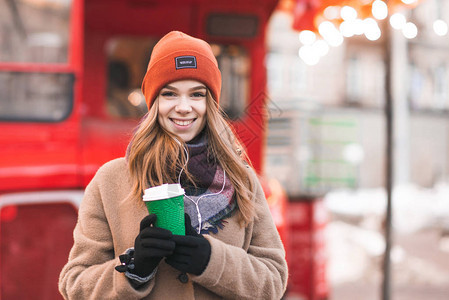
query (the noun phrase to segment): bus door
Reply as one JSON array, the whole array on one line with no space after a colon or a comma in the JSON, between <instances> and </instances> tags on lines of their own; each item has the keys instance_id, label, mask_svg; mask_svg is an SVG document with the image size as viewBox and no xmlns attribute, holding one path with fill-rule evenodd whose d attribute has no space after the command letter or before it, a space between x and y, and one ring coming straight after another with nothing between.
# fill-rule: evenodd
<instances>
[{"instance_id":1,"label":"bus door","mask_svg":"<svg viewBox=\"0 0 449 300\"><path fill-rule=\"evenodd\" d=\"M67 258L68 252L73 242L72 233L76 220L78 204L81 198L78 170L79 158L79 94L81 71L80 67L82 2L78 0L0 0L0 299L60 299L57 287L59 273Z\"/></svg>"}]
</instances>

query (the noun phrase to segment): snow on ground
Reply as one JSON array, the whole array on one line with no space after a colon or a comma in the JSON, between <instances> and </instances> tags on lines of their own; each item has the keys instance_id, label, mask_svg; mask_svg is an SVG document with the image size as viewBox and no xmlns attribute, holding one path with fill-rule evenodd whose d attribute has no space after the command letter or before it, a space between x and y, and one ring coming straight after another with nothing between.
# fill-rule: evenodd
<instances>
[{"instance_id":1,"label":"snow on ground","mask_svg":"<svg viewBox=\"0 0 449 300\"><path fill-rule=\"evenodd\" d=\"M417 294L422 291L447 294L449 290L449 185L440 184L431 189L425 189L410 185L399 186L394 189L393 196L393 247L391 253L391 257L395 296L405 298L410 297L411 286ZM341 299L351 294L351 287L371 286L371 291L379 291L382 280L382 260L385 247L384 235L384 220L386 208L386 192L382 189L369 189L353 191L343 190L331 192L325 196L324 203L330 215L330 221L326 229L327 246L329 258L327 267L329 281L335 295L340 295Z\"/></svg>"},{"instance_id":2,"label":"snow on ground","mask_svg":"<svg viewBox=\"0 0 449 300\"><path fill-rule=\"evenodd\" d=\"M413 185L403 185L395 188L392 195L393 202L393 224L394 230L403 233L412 233L425 228L434 227L439 227L449 229L449 185L440 184L433 189L425 189L417 187ZM336 217L357 222L373 220L381 221L385 214L387 199L386 193L384 189L347 190L340 190L328 193L324 199L325 204L331 214Z\"/></svg>"}]
</instances>

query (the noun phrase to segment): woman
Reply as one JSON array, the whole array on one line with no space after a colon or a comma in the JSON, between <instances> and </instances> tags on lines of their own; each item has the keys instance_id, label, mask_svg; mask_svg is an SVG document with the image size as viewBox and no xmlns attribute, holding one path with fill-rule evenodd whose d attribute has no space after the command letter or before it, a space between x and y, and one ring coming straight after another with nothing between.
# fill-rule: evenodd
<instances>
[{"instance_id":1,"label":"woman","mask_svg":"<svg viewBox=\"0 0 449 300\"><path fill-rule=\"evenodd\" d=\"M74 231L74 244L67 263L60 275L59 288L63 296L69 299L280 299L285 291L287 278L287 268L284 249L272 219L261 187L253 170L247 165L237 140L219 111L218 102L221 86L221 74L209 44L180 32L171 32L162 38L154 48L142 86L149 110L134 135L128 147L126 158L115 159L101 167L86 189L85 196L80 206L78 222ZM166 183L179 183L185 188L186 236L173 235L170 231L154 226L156 216L147 212L142 200L142 193L146 188Z\"/></svg>"}]
</instances>

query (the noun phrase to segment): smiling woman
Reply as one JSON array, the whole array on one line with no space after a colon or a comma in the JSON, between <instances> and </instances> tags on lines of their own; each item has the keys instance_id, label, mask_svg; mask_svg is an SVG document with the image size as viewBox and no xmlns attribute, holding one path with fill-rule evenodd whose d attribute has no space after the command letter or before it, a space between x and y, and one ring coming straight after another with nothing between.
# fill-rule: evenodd
<instances>
[{"instance_id":1,"label":"smiling woman","mask_svg":"<svg viewBox=\"0 0 449 300\"><path fill-rule=\"evenodd\" d=\"M284 249L272 218L261 186L241 145L220 110L221 73L211 48L206 42L180 32L170 32L159 41L154 48L142 86L142 91L149 110L142 120L129 144L126 157L114 160L101 167L89 185L79 211L78 222L74 232L74 245L68 262L61 273L59 287L65 298L82 299L89 297L103 299L280 299L285 292L288 273ZM185 191L184 201L185 235L179 235L156 225L157 214L149 214L142 200L142 194L146 188L167 184L180 184Z\"/></svg>"}]
</instances>

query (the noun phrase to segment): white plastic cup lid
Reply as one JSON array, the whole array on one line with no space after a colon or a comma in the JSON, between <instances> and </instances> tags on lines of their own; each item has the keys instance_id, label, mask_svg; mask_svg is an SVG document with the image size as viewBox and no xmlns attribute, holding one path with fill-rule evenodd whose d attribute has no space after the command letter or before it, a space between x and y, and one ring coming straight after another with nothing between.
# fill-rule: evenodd
<instances>
[{"instance_id":1,"label":"white plastic cup lid","mask_svg":"<svg viewBox=\"0 0 449 300\"><path fill-rule=\"evenodd\" d=\"M184 195L185 191L184 190L181 186L180 184L164 184L158 186L149 188L144 191L143 200L144 201L152 201L171 198L182 195Z\"/></svg>"}]
</instances>

